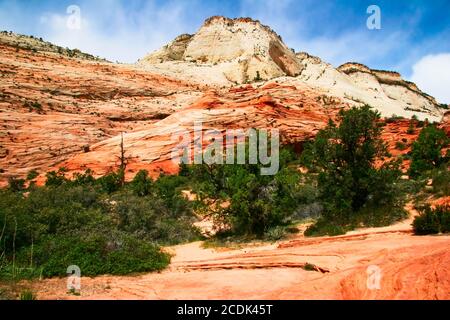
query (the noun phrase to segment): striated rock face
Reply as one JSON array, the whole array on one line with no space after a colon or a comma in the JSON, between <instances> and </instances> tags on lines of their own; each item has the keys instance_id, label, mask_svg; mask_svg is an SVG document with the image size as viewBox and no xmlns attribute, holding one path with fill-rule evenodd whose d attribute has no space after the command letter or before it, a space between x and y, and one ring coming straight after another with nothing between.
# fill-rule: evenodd
<instances>
[{"instance_id":1,"label":"striated rock face","mask_svg":"<svg viewBox=\"0 0 450 320\"><path fill-rule=\"evenodd\" d=\"M139 169L147 169L154 177L163 172L174 173L178 167L171 159L171 152L176 143L171 136L186 131L192 133L194 121L202 120L204 130L213 128L223 132L228 129L271 128L281 129L282 141L301 149L305 141L313 138L320 129L343 108L366 103L376 108L385 116L398 115L410 117L414 114L435 121L443 120L442 127L449 132L449 117L434 105L434 99L422 93L412 84L402 80L399 74L374 70L359 64L349 63L337 69L318 58L305 53L293 54L272 30L251 19L228 19L221 17L214 17L207 20L197 34L180 36L167 46L147 57L137 65L114 64L74 50L63 49L34 38L7 33L0 33L0 163L0 184L5 185L9 177L25 177L31 169L40 172L39 183L45 182L45 172L63 167L69 168L69 175L91 169L99 175L117 169L120 140L120 134L124 133L125 147L129 162L127 178L131 179ZM396 155L395 145L400 135L408 146L418 133L407 135L409 119L388 124L383 136ZM259 74L261 78L276 78L244 85L235 85L229 80L247 82Z\"/></svg>"},{"instance_id":2,"label":"striated rock face","mask_svg":"<svg viewBox=\"0 0 450 320\"><path fill-rule=\"evenodd\" d=\"M145 57L139 64L147 64L162 63L176 60L201 65L212 65L214 71L223 73L229 82L242 83L256 79L270 79L281 76L294 76L300 73L301 67L293 51L288 48L277 34L259 22L248 18L244 19L230 19L222 17L213 17L208 19L196 34L192 36L180 36L167 46ZM189 67L196 68L194 64Z\"/></svg>"},{"instance_id":3,"label":"striated rock face","mask_svg":"<svg viewBox=\"0 0 450 320\"><path fill-rule=\"evenodd\" d=\"M227 129L276 128L280 130L281 138L283 143L296 145L314 138L317 132L327 124L328 119L333 118L343 106L340 101L335 101L326 106L321 104L322 94L305 86L297 87L270 82L265 85L257 88L250 85L242 87L206 92L204 96L188 107L175 113L163 120L150 125L144 130L135 131L124 135L124 143L130 160L126 177L131 178L141 169L146 168L154 177L163 172L176 173L179 166L171 160L172 152L178 143L177 135L186 132L193 133L195 122L201 122L203 131L214 129L224 134ZM117 160L115 156L119 151L120 137L116 136L93 145L89 153L81 153L61 164L71 171L77 171L80 167L89 168L100 174L104 173L117 166ZM205 137L203 141L205 148L211 142Z\"/></svg>"},{"instance_id":4,"label":"striated rock face","mask_svg":"<svg viewBox=\"0 0 450 320\"><path fill-rule=\"evenodd\" d=\"M354 82L369 94L373 94L375 98L380 100L381 112L391 103L391 109L393 114L409 117L414 114L419 115L421 114L422 118L432 116L434 121L439 121L442 116L442 110L436 100L432 97L422 92L414 83L404 80L398 72L378 70L372 70L366 66L356 63L346 63L338 68L337 70L348 75Z\"/></svg>"},{"instance_id":5,"label":"striated rock face","mask_svg":"<svg viewBox=\"0 0 450 320\"><path fill-rule=\"evenodd\" d=\"M146 63L161 63L169 61L175 61L182 60L185 52L193 36L188 34L184 34L179 36L169 44L165 46L144 58L143 61Z\"/></svg>"},{"instance_id":6,"label":"striated rock face","mask_svg":"<svg viewBox=\"0 0 450 320\"><path fill-rule=\"evenodd\" d=\"M395 115L410 118L415 115L422 120L428 118L429 120L439 122L443 115L442 110L437 102L431 97L420 91L415 84L406 81L401 78L400 74L392 72L373 70L361 64L355 63L348 63L343 65L336 69L329 64L324 62L319 58L311 56L306 53L300 53L296 55L304 66L303 72L296 78L314 87L327 91L329 95L341 98L349 104L359 106L357 105L369 104L378 110L383 116L388 117Z\"/></svg>"},{"instance_id":7,"label":"striated rock face","mask_svg":"<svg viewBox=\"0 0 450 320\"><path fill-rule=\"evenodd\" d=\"M325 90L329 95L342 100L351 105L369 104L380 111L382 115L388 117L395 115L409 118L415 115L422 120L440 121L443 115L442 110L435 99L424 93L413 83L403 80L399 73L379 70L372 70L366 66L356 63L348 63L336 68L318 58L304 52L296 54L284 44L282 40L273 30L257 21L248 18L232 19L221 17L212 17L206 21L195 35L182 35L166 46L142 59L138 64L143 69L164 75L215 86L231 86L237 84L249 83L289 76L289 81L294 85L301 82L319 90Z\"/></svg>"},{"instance_id":8,"label":"striated rock face","mask_svg":"<svg viewBox=\"0 0 450 320\"><path fill-rule=\"evenodd\" d=\"M76 58L41 47L33 47L37 40L22 36L15 37L9 34L0 34L0 183L5 184L9 176L25 177L28 172L34 169L42 173L59 166L63 162L80 153L89 152L91 145L125 132L139 130L166 117L196 100L202 93L201 89L188 83L141 71L132 66L113 64L88 58Z\"/></svg>"}]
</instances>

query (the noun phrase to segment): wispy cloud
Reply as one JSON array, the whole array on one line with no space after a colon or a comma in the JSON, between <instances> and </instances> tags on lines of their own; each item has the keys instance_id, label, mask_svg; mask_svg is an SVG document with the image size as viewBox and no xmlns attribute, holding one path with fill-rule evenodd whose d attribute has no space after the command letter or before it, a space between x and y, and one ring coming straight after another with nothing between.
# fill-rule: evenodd
<instances>
[{"instance_id":1,"label":"wispy cloud","mask_svg":"<svg viewBox=\"0 0 450 320\"><path fill-rule=\"evenodd\" d=\"M181 33L192 30L189 18L185 15L188 11L188 4L184 2L166 3L161 6L156 6L154 2L146 2L135 11L116 1L84 1L80 5L82 21L80 30L67 28L68 15L64 12L46 12L41 15L40 22L46 31L46 39L63 46L74 47L115 61L128 62L134 62L148 53Z\"/></svg>"},{"instance_id":2,"label":"wispy cloud","mask_svg":"<svg viewBox=\"0 0 450 320\"><path fill-rule=\"evenodd\" d=\"M441 52L450 52L450 42L444 40L450 38L450 23L446 15L450 7L448 0L436 0L431 3L424 0L408 1L377 1L382 11L382 30L371 31L366 28L367 8L373 1L326 0L318 2L314 0L171 0L98 0L94 1L84 0L43 1L31 0L0 0L0 28L39 36L60 45L78 49L116 61L134 62L149 52L162 46L181 33L193 33L200 27L204 19L212 15L222 15L234 17L247 16L260 20L271 27L282 36L287 45L298 51L307 51L336 66L348 61L357 61L375 68L397 70L407 77L412 76L412 66L423 57ZM83 21L81 30L69 30L66 25L67 16L66 7L74 3L80 7Z\"/></svg>"},{"instance_id":3,"label":"wispy cloud","mask_svg":"<svg viewBox=\"0 0 450 320\"><path fill-rule=\"evenodd\" d=\"M450 53L444 53L442 54L428 55L419 60L413 67L413 73L411 79L414 82L423 90L438 99L442 103L450 104L450 92L449 88L450 80Z\"/></svg>"}]
</instances>

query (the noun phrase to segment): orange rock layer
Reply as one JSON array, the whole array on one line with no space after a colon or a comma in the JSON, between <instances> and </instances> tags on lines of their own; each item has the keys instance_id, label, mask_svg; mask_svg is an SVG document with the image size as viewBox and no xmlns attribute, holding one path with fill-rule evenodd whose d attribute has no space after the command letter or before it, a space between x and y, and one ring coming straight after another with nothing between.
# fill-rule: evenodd
<instances>
[{"instance_id":1,"label":"orange rock layer","mask_svg":"<svg viewBox=\"0 0 450 320\"><path fill-rule=\"evenodd\" d=\"M275 128L280 130L283 143L294 144L301 148L302 143L313 138L339 110L348 106L336 98L329 97L318 89L313 89L307 85L291 85L287 82L270 81L263 85L247 85L228 88L210 88L157 75L131 66L71 58L53 53L36 52L0 43L0 162L0 184L5 185L9 177L25 177L31 169L40 172L39 183L43 183L46 172L63 167L69 169L69 175L91 169L99 176L117 168L120 142L120 133L124 132L124 144L129 163L127 170L127 179L131 179L140 169L148 169L154 177L162 172L175 173L179 166L171 161L171 153L176 143L172 137L185 131L193 132L194 121L202 121L204 130L213 129L224 131L228 129ZM407 135L409 120L401 120L386 126L383 137L387 141L394 156L407 153L410 145L420 131ZM397 150L397 142L404 140L405 150ZM443 126L449 134L448 115Z\"/></svg>"}]
</instances>

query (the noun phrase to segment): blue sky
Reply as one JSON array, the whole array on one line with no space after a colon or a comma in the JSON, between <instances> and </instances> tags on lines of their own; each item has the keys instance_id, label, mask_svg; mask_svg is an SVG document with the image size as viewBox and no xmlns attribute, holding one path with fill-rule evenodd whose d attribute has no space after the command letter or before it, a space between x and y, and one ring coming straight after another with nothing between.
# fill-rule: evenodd
<instances>
[{"instance_id":1,"label":"blue sky","mask_svg":"<svg viewBox=\"0 0 450 320\"><path fill-rule=\"evenodd\" d=\"M208 16L221 15L232 17L249 16L271 27L281 35L287 45L298 51L306 51L336 66L348 61L362 62L372 68L400 71L405 78L416 81L422 89L435 96L442 102L450 103L450 0L398 0L394 1L338 0L193 0L93 0L46 1L40 0L0 0L0 29L38 36L60 45L76 48L114 61L133 62L165 44L181 33L194 33ZM381 30L369 30L366 26L368 5L377 4L381 10ZM81 29L73 30L67 28L67 8L71 4L81 8Z\"/></svg>"}]
</instances>

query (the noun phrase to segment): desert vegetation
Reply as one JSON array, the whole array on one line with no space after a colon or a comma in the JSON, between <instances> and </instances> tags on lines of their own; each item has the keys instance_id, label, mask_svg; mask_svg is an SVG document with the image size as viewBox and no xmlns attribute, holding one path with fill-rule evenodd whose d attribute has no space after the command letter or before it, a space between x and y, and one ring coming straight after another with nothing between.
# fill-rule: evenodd
<instances>
[{"instance_id":1,"label":"desert vegetation","mask_svg":"<svg viewBox=\"0 0 450 320\"><path fill-rule=\"evenodd\" d=\"M181 174L189 179L194 192L197 196L196 208L206 216L210 216L221 233L220 235L253 236L259 237L276 233L277 228L289 227L293 221L293 217L299 204L311 202L311 195L306 194L301 182L305 179L297 170L295 153L289 148L283 148L280 152L280 169L276 175L261 175L261 164L231 165L204 164L184 166ZM246 147L248 153L248 143Z\"/></svg>"},{"instance_id":2,"label":"desert vegetation","mask_svg":"<svg viewBox=\"0 0 450 320\"><path fill-rule=\"evenodd\" d=\"M407 201L414 201L418 206L431 196L448 196L448 156L442 155L442 150L449 144L445 133L433 125L426 124L408 156L411 160L410 179L401 179L400 160L389 155L387 145L381 138L384 123L377 112L368 105L340 112L336 122L330 121L327 127L318 133L315 140L310 142L302 154L298 155L287 146L280 151L280 171L274 176L260 176L260 165L192 165L183 167L181 174L187 177L194 192L197 196L196 207L203 215L212 217L219 231L216 237L247 239L258 238L278 240L291 231L297 222L307 219L315 221L305 232L305 236L340 235L356 228L388 226L407 217L407 213L404 208ZM396 148L406 150L405 142L399 142ZM308 173L300 173L299 166L307 167ZM426 185L432 180L432 188Z\"/></svg>"},{"instance_id":3,"label":"desert vegetation","mask_svg":"<svg viewBox=\"0 0 450 320\"><path fill-rule=\"evenodd\" d=\"M412 161L409 174L416 177L420 175L442 166L445 167L449 160L450 153L443 155L442 150L449 144L450 140L445 133L445 132L439 129L434 125L427 125L421 132L416 142L413 143L411 157L412 157Z\"/></svg>"},{"instance_id":4,"label":"desert vegetation","mask_svg":"<svg viewBox=\"0 0 450 320\"><path fill-rule=\"evenodd\" d=\"M26 179L9 179L9 187L0 191L0 280L15 281L28 278L64 276L69 265L78 265L86 276L105 274L119 275L162 270L170 263L170 256L160 247L202 239L200 232L193 225L198 216L210 218L218 232L210 241L230 240L245 241L256 239L276 241L298 230L294 227L301 221L311 221L312 225L305 232L305 236L338 235L359 227L387 226L406 217L405 201L415 201L417 207L430 197L449 196L449 155L442 152L450 143L444 132L433 125L425 124L409 155L411 160L410 179L402 180L398 161L387 152L387 145L381 138L384 123L379 114L368 106L340 111L336 122L330 121L300 155L287 145L279 151L280 169L277 174L270 176L261 175L261 164L225 165L211 164L181 165L179 175L163 175L154 181L145 170L140 171L131 182L125 182L126 157L121 153L121 165L117 171L98 178L89 170L69 178L66 169L48 172L45 186L37 186L34 182L39 173L31 170ZM414 223L414 231L419 235L449 232L449 207L425 207ZM195 197L192 202L182 195L182 190L190 190ZM247 157L250 145L246 141Z\"/></svg>"},{"instance_id":5,"label":"desert vegetation","mask_svg":"<svg viewBox=\"0 0 450 320\"><path fill-rule=\"evenodd\" d=\"M433 209L429 206L425 206L422 210L421 214L414 220L413 227L414 233L418 235L424 235L444 233L450 233L450 208L447 204L446 206L439 206Z\"/></svg>"},{"instance_id":6,"label":"desert vegetation","mask_svg":"<svg viewBox=\"0 0 450 320\"><path fill-rule=\"evenodd\" d=\"M161 245L175 244L198 239L199 234L192 224L195 220L190 203L182 197L178 187L185 181L179 176L163 176L155 181L149 178L146 171L141 171L131 183L122 184L121 172L114 172L96 180L89 171L69 179L65 177L64 169L48 173L46 186L38 187L28 181L11 179L9 188L0 191L1 248L0 263L0 279L7 280L40 277L65 276L68 265L76 265L81 268L83 275L92 276L102 274L124 274L162 270L170 261L170 256L159 249ZM30 173L29 177L33 178L36 174Z\"/></svg>"},{"instance_id":7,"label":"desert vegetation","mask_svg":"<svg viewBox=\"0 0 450 320\"><path fill-rule=\"evenodd\" d=\"M405 217L403 198L396 191L401 173L399 169L399 164L397 160L386 160L390 157L386 145L381 138L382 126L379 114L368 106L339 112L338 123L330 121L327 127L319 133L314 141L308 145L302 156L303 163L313 172L317 174L319 197L324 207L321 218L306 231L307 235L341 234L348 230L363 226L381 226L388 225Z\"/></svg>"}]
</instances>

